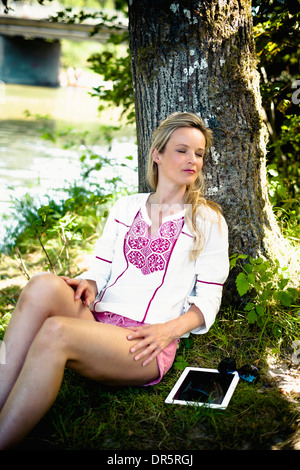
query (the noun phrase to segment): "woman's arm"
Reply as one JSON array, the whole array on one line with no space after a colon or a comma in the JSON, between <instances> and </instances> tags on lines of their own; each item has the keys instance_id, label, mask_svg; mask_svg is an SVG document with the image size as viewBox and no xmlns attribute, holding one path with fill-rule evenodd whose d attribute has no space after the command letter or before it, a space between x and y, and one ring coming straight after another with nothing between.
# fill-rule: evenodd
<instances>
[{"instance_id":1,"label":"woman's arm","mask_svg":"<svg viewBox=\"0 0 300 470\"><path fill-rule=\"evenodd\" d=\"M205 236L206 241L204 247L196 261L195 267L196 279L195 287L192 293L187 298L189 304L197 306L199 310L203 313L204 321L202 325L190 332L196 334L203 334L207 332L214 322L221 304L223 286L228 276L229 270L228 241L228 230L226 222L223 216L221 216L219 222L206 223L207 232Z\"/></svg>"},{"instance_id":2,"label":"woman's arm","mask_svg":"<svg viewBox=\"0 0 300 470\"><path fill-rule=\"evenodd\" d=\"M194 304L192 304L187 312L175 319L168 322L173 330L174 337L179 339L183 335L204 325L205 321L204 316L199 308Z\"/></svg>"}]
</instances>

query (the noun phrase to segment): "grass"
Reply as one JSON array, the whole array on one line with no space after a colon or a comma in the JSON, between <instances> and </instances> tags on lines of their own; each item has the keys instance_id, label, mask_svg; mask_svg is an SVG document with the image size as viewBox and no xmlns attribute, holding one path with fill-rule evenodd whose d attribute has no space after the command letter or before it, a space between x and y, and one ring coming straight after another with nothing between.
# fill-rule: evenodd
<instances>
[{"instance_id":1,"label":"grass","mask_svg":"<svg viewBox=\"0 0 300 470\"><path fill-rule=\"evenodd\" d=\"M289 340L282 337L278 341L266 335L259 342L260 330L256 325L250 325L238 311L228 308L222 309L215 324L207 334L199 336L193 335L192 340L181 340L177 356L185 365L216 368L221 359L228 356L235 357L238 366L248 363L256 365L260 371L260 380L255 384L249 384L240 380L227 409L222 411L186 406L164 404L164 401L182 371L173 366L162 382L154 387L107 387L84 378L67 369L60 392L53 406L38 425L20 445L18 449L73 450L127 450L184 451L207 450L248 450L293 449L299 418L299 409L296 396L283 394L268 374L267 356L273 349L287 351ZM18 298L20 287L14 283L18 273L10 266L11 286L1 288L0 313L0 323L5 324L4 317L8 317ZM0 275L2 279L7 271L7 259L0 258ZM292 311L289 318L294 318ZM294 327L296 332L296 321Z\"/></svg>"},{"instance_id":2,"label":"grass","mask_svg":"<svg viewBox=\"0 0 300 470\"><path fill-rule=\"evenodd\" d=\"M261 380L255 385L240 381L235 391L229 407L223 411L175 405L165 405L164 400L181 373L173 367L162 382L154 387L132 387L116 388L106 387L85 379L67 369L60 393L53 407L42 421L21 446L21 448L48 448L70 450L154 450L167 451L210 450L266 450L278 446L284 449L291 449L293 436L299 417L295 404L287 399L268 378L266 372L266 365L259 352L253 349L250 355L261 368ZM219 359L224 356L224 351L208 340L197 337L186 358L191 366L217 366ZM234 343L226 349L226 354L230 354L237 347ZM249 357L246 346L243 359Z\"/></svg>"},{"instance_id":3,"label":"grass","mask_svg":"<svg viewBox=\"0 0 300 470\"><path fill-rule=\"evenodd\" d=\"M164 384L154 388L141 389L129 387L125 389L105 389L69 375L55 406L45 418L54 431L52 438L57 439L55 445L62 449L109 450L185 450L208 449L212 450L229 449L267 449L274 443L274 437L280 434L285 437L291 432L295 416L288 404L273 390L265 397L263 391L259 392L242 384L238 387L229 410L218 412L203 408L179 407L164 404L164 399L171 385L177 375L173 371Z\"/></svg>"}]
</instances>

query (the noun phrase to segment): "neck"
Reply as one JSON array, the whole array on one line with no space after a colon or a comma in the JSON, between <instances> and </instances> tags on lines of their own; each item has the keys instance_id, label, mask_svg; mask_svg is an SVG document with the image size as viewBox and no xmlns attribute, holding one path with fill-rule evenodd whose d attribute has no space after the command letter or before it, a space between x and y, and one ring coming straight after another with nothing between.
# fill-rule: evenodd
<instances>
[{"instance_id":1,"label":"neck","mask_svg":"<svg viewBox=\"0 0 300 470\"><path fill-rule=\"evenodd\" d=\"M170 188L158 186L155 192L155 193L152 194L151 201L152 204L166 204L170 205L179 204L183 204L184 202L184 197L186 190L186 186L178 187L174 188Z\"/></svg>"}]
</instances>

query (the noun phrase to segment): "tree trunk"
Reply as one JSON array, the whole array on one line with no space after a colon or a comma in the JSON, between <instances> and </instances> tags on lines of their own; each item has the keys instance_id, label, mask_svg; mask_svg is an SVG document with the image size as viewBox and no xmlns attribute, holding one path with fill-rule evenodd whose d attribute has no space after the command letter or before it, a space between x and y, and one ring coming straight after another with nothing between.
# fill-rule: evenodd
<instances>
[{"instance_id":1,"label":"tree trunk","mask_svg":"<svg viewBox=\"0 0 300 470\"><path fill-rule=\"evenodd\" d=\"M214 146L207 158L203 169L207 186L207 197L220 203L229 226L230 238L230 253L245 253L256 257L262 254L269 258L285 256L286 247L274 217L268 198L265 161L267 132L263 123L259 86L259 76L256 70L256 58L252 27L251 0L213 0L207 1L185 0L179 1L129 0L129 26L136 113L137 135L139 154L139 192L148 191L145 175L147 155L152 132L163 118L175 111L190 111L198 113L214 132Z\"/></svg>"}]
</instances>

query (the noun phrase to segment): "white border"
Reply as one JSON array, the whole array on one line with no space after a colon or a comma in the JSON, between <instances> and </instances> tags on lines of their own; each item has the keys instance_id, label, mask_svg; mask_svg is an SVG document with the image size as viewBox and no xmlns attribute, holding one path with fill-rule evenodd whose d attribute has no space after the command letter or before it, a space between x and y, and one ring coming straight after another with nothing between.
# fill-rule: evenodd
<instances>
[{"instance_id":1,"label":"white border","mask_svg":"<svg viewBox=\"0 0 300 470\"><path fill-rule=\"evenodd\" d=\"M190 371L209 372L220 374L217 369L202 368L192 367L186 367L179 378L167 397L164 403L171 404L189 405L198 406L204 406L209 408L220 409L226 409L229 403L235 389L239 380L239 376L236 371L231 373L233 377L232 381L224 397L223 401L219 404L200 402L196 402L180 400L173 399L173 398L183 382L187 375Z\"/></svg>"}]
</instances>

